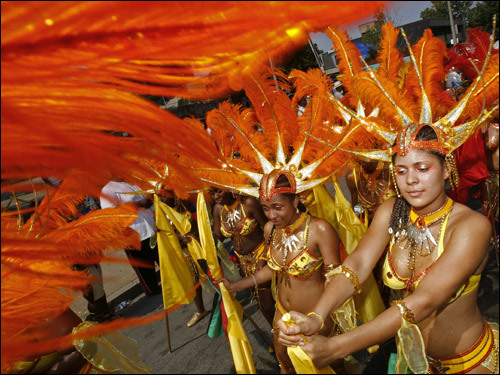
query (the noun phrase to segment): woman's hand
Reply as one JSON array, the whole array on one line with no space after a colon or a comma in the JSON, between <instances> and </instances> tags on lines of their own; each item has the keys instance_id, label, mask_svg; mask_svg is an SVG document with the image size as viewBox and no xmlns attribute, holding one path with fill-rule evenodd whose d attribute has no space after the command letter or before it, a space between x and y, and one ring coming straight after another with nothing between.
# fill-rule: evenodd
<instances>
[{"instance_id":1,"label":"woman's hand","mask_svg":"<svg viewBox=\"0 0 500 375\"><path fill-rule=\"evenodd\" d=\"M190 232L185 235L180 235L179 237L179 241L180 241L182 245L186 246L191 242L192 238L190 237L191 233L192 232Z\"/></svg>"},{"instance_id":2,"label":"woman's hand","mask_svg":"<svg viewBox=\"0 0 500 375\"><path fill-rule=\"evenodd\" d=\"M237 290L232 288L233 283L226 279L227 278L221 278L223 279L214 280L214 284L222 282L226 288L229 292L233 292Z\"/></svg>"},{"instance_id":3,"label":"woman's hand","mask_svg":"<svg viewBox=\"0 0 500 375\"><path fill-rule=\"evenodd\" d=\"M327 366L336 360L342 358L342 354L335 350L335 347L339 347L337 345L333 345L338 336L330 338L320 335L315 335L311 336L306 336L305 342L300 346L304 351L311 359L316 367L320 369Z\"/></svg>"},{"instance_id":4,"label":"woman's hand","mask_svg":"<svg viewBox=\"0 0 500 375\"><path fill-rule=\"evenodd\" d=\"M300 345L300 343L304 341L303 335L312 335L318 333L321 328L321 322L319 318L313 315L309 316L293 311L289 311L290 315L295 322L296 323L289 327L281 319L277 322L279 330L279 342L286 346L293 346Z\"/></svg>"}]
</instances>

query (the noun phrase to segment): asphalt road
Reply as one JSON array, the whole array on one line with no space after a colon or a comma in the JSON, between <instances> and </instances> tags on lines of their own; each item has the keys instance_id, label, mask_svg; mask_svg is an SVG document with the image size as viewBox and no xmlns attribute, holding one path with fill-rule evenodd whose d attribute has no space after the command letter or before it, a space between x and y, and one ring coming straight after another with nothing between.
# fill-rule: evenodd
<instances>
[{"instance_id":1,"label":"asphalt road","mask_svg":"<svg viewBox=\"0 0 500 375\"><path fill-rule=\"evenodd\" d=\"M165 319L145 326L132 328L121 332L126 335L133 338L138 342L140 358L152 369L152 373L201 374L236 374L228 342L225 336L214 339L209 338L206 333L209 321L209 314L195 326L189 328L185 325L195 311L194 303L187 305L183 305L168 316L172 352L169 352ZM498 282L499 278L499 268L496 262L495 249L491 245L489 260L480 282L478 301L481 312L486 320L498 322L499 318ZM245 316L242 322L253 351L253 357L257 374L266 374L279 373L279 368L274 355L268 352L268 345ZM147 297L142 294L120 313L127 317L142 316L161 311L163 307L161 294ZM364 368L364 373L386 373L385 354L381 349L378 354L370 355L365 351L359 352L355 356L359 361L359 368L353 368L352 373L360 373ZM237 292L236 297L255 322L264 330L268 338L272 340L269 325L261 313L255 300L251 300L249 291ZM212 305L213 294L207 294L204 290L204 306L209 311ZM387 346L391 347L392 343Z\"/></svg>"}]
</instances>

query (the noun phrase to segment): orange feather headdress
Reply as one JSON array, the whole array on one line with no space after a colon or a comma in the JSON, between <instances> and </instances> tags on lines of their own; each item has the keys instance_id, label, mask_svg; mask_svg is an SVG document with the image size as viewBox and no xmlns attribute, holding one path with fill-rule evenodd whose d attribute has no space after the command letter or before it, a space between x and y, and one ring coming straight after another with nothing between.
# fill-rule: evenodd
<instances>
[{"instance_id":1,"label":"orange feather headdress","mask_svg":"<svg viewBox=\"0 0 500 375\"><path fill-rule=\"evenodd\" d=\"M498 91L499 85L498 54L492 54L493 37L481 70L461 100L453 106L443 109L442 97L445 68L446 47L440 39L432 36L431 30L426 30L422 38L412 47L409 43L403 30L401 30L408 47L411 60L410 68L403 86L399 88L394 78L401 63L401 55L394 50L397 33L391 24L387 23L383 28L382 47L378 60L381 64L377 72L371 69L361 57L366 68L360 69L358 63L360 54L342 32L329 28L329 34L336 50L341 51L339 66L350 92L356 99L357 110L355 111L345 106L331 95L331 100L336 109L340 111L346 124L360 123L383 140L387 146L391 146L398 140L397 148L387 147L383 150L360 150L355 153L372 159L391 161L392 152L407 152L409 148L418 147L418 143L410 142L413 136L412 131L416 131L421 126L413 126L411 131L398 137L398 134L414 124L429 124L441 136L435 148L441 150L443 154L449 154L467 140L469 136L498 110Z\"/></svg>"},{"instance_id":2,"label":"orange feather headdress","mask_svg":"<svg viewBox=\"0 0 500 375\"><path fill-rule=\"evenodd\" d=\"M243 110L241 106L226 102L207 114L206 122L220 151L220 168L212 168L197 166L194 172L207 183L256 197L262 195L269 198L279 191L274 189L274 183L280 174L285 174L290 181L294 193L302 192L326 181L331 175L343 172L352 154L344 151L349 150L353 152L359 147L370 147L376 139L372 136L359 124L334 128L336 111L331 105L328 94L331 90L331 81L317 69L311 69L307 73L296 70L291 71L290 78L291 82L278 70L264 70L257 74L246 77L243 82L245 91L254 106ZM297 103L299 97L307 96L309 101L303 114L299 114L293 103ZM296 91L294 98L290 99L286 93L290 88L292 83ZM239 157L234 159L232 150L239 150ZM231 150L230 154L223 150Z\"/></svg>"}]
</instances>

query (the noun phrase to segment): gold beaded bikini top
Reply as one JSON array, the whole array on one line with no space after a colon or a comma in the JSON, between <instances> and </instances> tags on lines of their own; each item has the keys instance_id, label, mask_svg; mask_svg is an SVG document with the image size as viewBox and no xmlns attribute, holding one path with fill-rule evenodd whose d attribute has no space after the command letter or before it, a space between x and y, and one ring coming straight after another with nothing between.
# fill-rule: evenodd
<instances>
[{"instance_id":1,"label":"gold beaded bikini top","mask_svg":"<svg viewBox=\"0 0 500 375\"><path fill-rule=\"evenodd\" d=\"M306 223L303 229L292 233L288 237L282 231L279 239L274 231L270 243L268 265L271 269L280 273L284 271L292 278L300 280L305 280L312 276L323 264L323 259L314 255L307 247L307 242L309 230L310 219L310 215L302 214L306 216ZM278 249L276 253L286 252L291 252L295 250L301 249L298 254L285 264L282 259L283 266L275 259L275 253L274 249ZM291 241L292 237L296 238Z\"/></svg>"},{"instance_id":2,"label":"gold beaded bikini top","mask_svg":"<svg viewBox=\"0 0 500 375\"><path fill-rule=\"evenodd\" d=\"M253 218L247 216L244 209L243 204L239 203L233 210L229 210L225 207L221 215L221 224L220 228L221 232L225 237L242 236L246 236L250 234L254 231L258 224L257 220ZM225 225L229 226L230 229L226 229Z\"/></svg>"},{"instance_id":3,"label":"gold beaded bikini top","mask_svg":"<svg viewBox=\"0 0 500 375\"><path fill-rule=\"evenodd\" d=\"M450 215L448 214L444 220L443 227L438 240L438 255L435 261L419 274L411 278L406 278L399 276L393 264L392 254L393 241L391 241L390 247L385 259L383 269L383 281L385 285L392 289L404 289L412 292L417 288L419 283L430 269L437 261L444 250L444 246L443 245L446 226ZM447 303L448 305L459 297L468 293L475 289L479 283L481 276L480 274L478 275L471 275L467 281L459 288L455 294Z\"/></svg>"}]
</instances>

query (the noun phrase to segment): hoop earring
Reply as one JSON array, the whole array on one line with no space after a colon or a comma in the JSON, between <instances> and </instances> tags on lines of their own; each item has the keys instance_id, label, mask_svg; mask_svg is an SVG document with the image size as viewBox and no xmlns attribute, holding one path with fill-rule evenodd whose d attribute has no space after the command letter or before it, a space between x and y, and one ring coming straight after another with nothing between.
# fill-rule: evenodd
<instances>
[{"instance_id":1,"label":"hoop earring","mask_svg":"<svg viewBox=\"0 0 500 375\"><path fill-rule=\"evenodd\" d=\"M391 162L389 166L390 170L390 175L392 178L392 182L395 192L396 190L397 197L401 197L401 195L398 188L396 180L395 171L395 169L393 163Z\"/></svg>"}]
</instances>

